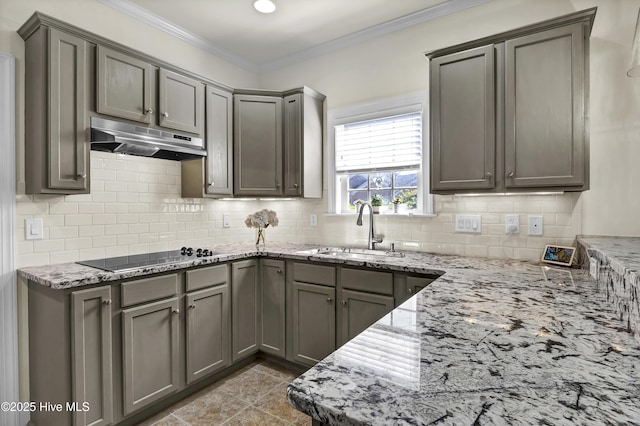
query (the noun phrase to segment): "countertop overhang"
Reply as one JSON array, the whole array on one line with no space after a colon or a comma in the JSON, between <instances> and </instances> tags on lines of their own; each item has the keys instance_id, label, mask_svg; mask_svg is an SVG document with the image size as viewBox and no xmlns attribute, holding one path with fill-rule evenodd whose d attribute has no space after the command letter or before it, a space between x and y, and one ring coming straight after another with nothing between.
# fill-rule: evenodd
<instances>
[{"instance_id":1,"label":"countertop overhang","mask_svg":"<svg viewBox=\"0 0 640 426\"><path fill-rule=\"evenodd\" d=\"M442 275L430 285L292 382L287 391L288 400L295 408L327 424L640 424L640 345L614 305L609 301L600 281L590 278L587 271L546 266L534 263L409 252L402 258L389 257L372 262L298 253L318 246L273 243L259 252L252 243L213 247L221 256L119 274L105 272L73 263L20 269L19 273L27 279L58 289L72 288L191 267L259 256L319 262L405 272Z\"/></svg>"}]
</instances>

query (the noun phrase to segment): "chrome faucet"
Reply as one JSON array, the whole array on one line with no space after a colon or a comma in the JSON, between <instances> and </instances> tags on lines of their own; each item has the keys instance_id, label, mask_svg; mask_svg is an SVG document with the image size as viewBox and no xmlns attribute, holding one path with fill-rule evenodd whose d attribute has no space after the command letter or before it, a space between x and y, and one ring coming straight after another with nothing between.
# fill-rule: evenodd
<instances>
[{"instance_id":1,"label":"chrome faucet","mask_svg":"<svg viewBox=\"0 0 640 426\"><path fill-rule=\"evenodd\" d=\"M383 239L375 236L374 232L373 215L374 217L372 206L367 203L363 203L360 208L356 224L359 226L362 226L362 219L364 207L368 205L370 212L369 231L368 240L368 244L367 248L371 250L375 250L375 244L382 243Z\"/></svg>"}]
</instances>

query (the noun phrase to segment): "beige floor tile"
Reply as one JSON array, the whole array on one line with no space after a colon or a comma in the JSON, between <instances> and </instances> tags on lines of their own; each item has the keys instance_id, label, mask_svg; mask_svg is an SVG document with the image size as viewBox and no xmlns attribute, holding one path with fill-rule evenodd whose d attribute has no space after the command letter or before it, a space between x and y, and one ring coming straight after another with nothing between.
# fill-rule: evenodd
<instances>
[{"instance_id":1,"label":"beige floor tile","mask_svg":"<svg viewBox=\"0 0 640 426\"><path fill-rule=\"evenodd\" d=\"M272 416L265 412L252 407L249 407L242 411L224 423L224 426L287 426L287 422Z\"/></svg>"},{"instance_id":2,"label":"beige floor tile","mask_svg":"<svg viewBox=\"0 0 640 426\"><path fill-rule=\"evenodd\" d=\"M215 425L220 424L232 417L246 407L246 403L223 392L219 392L213 391L174 412L173 415L186 422L194 426L207 425Z\"/></svg>"},{"instance_id":3,"label":"beige floor tile","mask_svg":"<svg viewBox=\"0 0 640 426\"><path fill-rule=\"evenodd\" d=\"M255 369L252 369L223 385L219 389L245 401L250 404L252 403L272 390L283 381L270 375Z\"/></svg>"},{"instance_id":4,"label":"beige floor tile","mask_svg":"<svg viewBox=\"0 0 640 426\"><path fill-rule=\"evenodd\" d=\"M298 424L306 420L311 423L310 417L291 407L286 400L286 392L287 384L283 383L275 388L265 396L260 399L253 404L255 407L279 418L284 420L289 423Z\"/></svg>"},{"instance_id":5,"label":"beige floor tile","mask_svg":"<svg viewBox=\"0 0 640 426\"><path fill-rule=\"evenodd\" d=\"M296 373L277 364L270 361L265 361L253 367L254 371L255 370L264 372L273 376L289 382L293 381L297 377Z\"/></svg>"},{"instance_id":6,"label":"beige floor tile","mask_svg":"<svg viewBox=\"0 0 640 426\"><path fill-rule=\"evenodd\" d=\"M176 417L172 415L170 415L165 417L154 423L153 422L153 426L187 426L187 423L184 422Z\"/></svg>"}]
</instances>

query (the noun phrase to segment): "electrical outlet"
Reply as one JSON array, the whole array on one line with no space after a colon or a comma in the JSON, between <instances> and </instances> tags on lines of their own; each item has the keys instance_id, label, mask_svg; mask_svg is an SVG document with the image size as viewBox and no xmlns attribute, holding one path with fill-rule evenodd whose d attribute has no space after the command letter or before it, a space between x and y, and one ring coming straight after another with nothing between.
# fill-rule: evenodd
<instances>
[{"instance_id":1,"label":"electrical outlet","mask_svg":"<svg viewBox=\"0 0 640 426\"><path fill-rule=\"evenodd\" d=\"M528 235L536 235L540 236L543 235L543 216L535 215L537 216L528 216Z\"/></svg>"},{"instance_id":2,"label":"electrical outlet","mask_svg":"<svg viewBox=\"0 0 640 426\"><path fill-rule=\"evenodd\" d=\"M317 218L317 214L311 214L310 217L310 226L313 227L317 227L318 223Z\"/></svg>"},{"instance_id":3,"label":"electrical outlet","mask_svg":"<svg viewBox=\"0 0 640 426\"><path fill-rule=\"evenodd\" d=\"M228 214L223 214L223 228L230 228L230 215Z\"/></svg>"},{"instance_id":4,"label":"electrical outlet","mask_svg":"<svg viewBox=\"0 0 640 426\"><path fill-rule=\"evenodd\" d=\"M519 225L519 215L515 214L511 214L513 215L505 215L505 232L508 234L517 234L520 232Z\"/></svg>"}]
</instances>

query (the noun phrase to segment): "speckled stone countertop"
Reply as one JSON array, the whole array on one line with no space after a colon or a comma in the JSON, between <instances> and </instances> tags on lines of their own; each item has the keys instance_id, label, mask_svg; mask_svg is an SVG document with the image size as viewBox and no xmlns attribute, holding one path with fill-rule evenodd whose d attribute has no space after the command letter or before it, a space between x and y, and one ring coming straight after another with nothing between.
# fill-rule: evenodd
<instances>
[{"instance_id":1,"label":"speckled stone countertop","mask_svg":"<svg viewBox=\"0 0 640 426\"><path fill-rule=\"evenodd\" d=\"M254 256L265 256L443 275L426 288L292 382L287 391L288 400L296 408L327 424L374 424L378 425L475 424L640 424L640 345L619 318L616 308L585 270L553 268L530 263L407 252L405 258L385 257L371 262L312 254L312 247L288 244L268 244L266 251L257 252L252 244L213 247L219 256L121 274L114 274L75 264L56 265L21 269L19 273L29 279L54 288L69 288Z\"/></svg>"}]
</instances>

